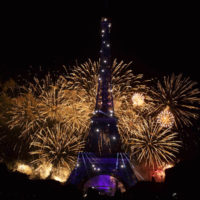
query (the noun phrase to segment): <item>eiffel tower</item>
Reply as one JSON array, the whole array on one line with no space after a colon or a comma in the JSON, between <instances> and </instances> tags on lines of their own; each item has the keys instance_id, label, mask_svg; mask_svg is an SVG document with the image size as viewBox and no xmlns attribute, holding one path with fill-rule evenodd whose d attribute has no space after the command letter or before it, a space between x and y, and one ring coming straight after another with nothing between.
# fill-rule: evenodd
<instances>
[{"instance_id":1,"label":"eiffel tower","mask_svg":"<svg viewBox=\"0 0 200 200\"><path fill-rule=\"evenodd\" d=\"M68 183L77 185L81 189L87 189L87 187L94 187L99 190L104 190L106 193L113 189L112 187L116 187L118 183L121 183L126 189L134 185L137 181L136 177L133 171L134 166L130 163L129 156L125 153L121 152L121 145L120 136L118 131L117 124L118 119L115 117L112 93L111 70L111 48L110 39L111 23L109 18L102 17L101 22L101 33L102 41L100 53L100 68L98 80L98 85L95 110L93 116L91 120L90 130L87 141L85 151L81 153L79 153L76 167L71 174L68 180ZM109 179L115 180L114 186L113 185L113 181Z\"/></svg>"}]
</instances>

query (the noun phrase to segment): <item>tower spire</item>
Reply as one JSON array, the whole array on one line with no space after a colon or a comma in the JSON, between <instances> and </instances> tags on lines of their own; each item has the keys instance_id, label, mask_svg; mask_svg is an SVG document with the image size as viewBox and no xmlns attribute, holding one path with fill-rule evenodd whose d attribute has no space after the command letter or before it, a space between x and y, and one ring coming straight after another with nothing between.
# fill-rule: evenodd
<instances>
[{"instance_id":1,"label":"tower spire","mask_svg":"<svg viewBox=\"0 0 200 200\"><path fill-rule=\"evenodd\" d=\"M98 83L97 99L96 104L96 109L95 107L96 112L100 112L106 115L112 116L114 114L114 110L112 93L111 74L111 53L110 48L111 50L110 38L111 24L110 19L103 17L101 20L101 34L102 40L100 54L100 67Z\"/></svg>"}]
</instances>

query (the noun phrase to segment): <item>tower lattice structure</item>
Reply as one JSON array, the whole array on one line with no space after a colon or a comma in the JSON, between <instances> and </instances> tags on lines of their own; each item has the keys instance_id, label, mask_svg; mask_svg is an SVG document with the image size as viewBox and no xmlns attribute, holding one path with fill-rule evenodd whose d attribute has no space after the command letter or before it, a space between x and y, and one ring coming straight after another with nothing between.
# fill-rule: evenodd
<instances>
[{"instance_id":1,"label":"tower lattice structure","mask_svg":"<svg viewBox=\"0 0 200 200\"><path fill-rule=\"evenodd\" d=\"M114 108L112 92L111 61L111 47L110 40L111 24L110 19L104 17L101 20L101 34L102 40L100 54L100 66L98 80L98 86L96 100L96 104L94 112L91 121L90 129L87 140L86 145L85 151L79 153L76 167L72 172L68 180L68 183L76 185L82 189L84 188L84 184L93 177L101 175L109 175L114 177L124 184L125 187L128 188L134 185L137 181L134 171L134 167L129 160L129 156L125 153L121 152L121 143L117 125L118 120L115 116L114 112Z\"/></svg>"},{"instance_id":2,"label":"tower lattice structure","mask_svg":"<svg viewBox=\"0 0 200 200\"><path fill-rule=\"evenodd\" d=\"M101 23L101 33L102 41L100 53L100 67L98 81L98 85L96 101L96 105L95 109L94 114L91 120L91 125L87 143L86 147L86 151L93 152L98 155L105 156L111 156L115 153L121 151L120 137L118 132L117 123L117 119L114 114L114 109L112 91L111 67L111 48L110 39L111 23L108 18L102 18Z\"/></svg>"}]
</instances>

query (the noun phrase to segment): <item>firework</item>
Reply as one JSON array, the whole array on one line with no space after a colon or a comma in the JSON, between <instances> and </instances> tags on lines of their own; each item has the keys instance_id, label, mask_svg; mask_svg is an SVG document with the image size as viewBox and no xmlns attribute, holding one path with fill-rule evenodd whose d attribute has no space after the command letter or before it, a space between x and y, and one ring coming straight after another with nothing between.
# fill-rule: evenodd
<instances>
[{"instance_id":1,"label":"firework","mask_svg":"<svg viewBox=\"0 0 200 200\"><path fill-rule=\"evenodd\" d=\"M135 129L139 128L140 121L141 119L140 115L139 115L132 109L126 109L126 111L118 112L118 114L120 118L120 120L118 122L118 126L119 132L122 138L127 139L127 135L131 134Z\"/></svg>"},{"instance_id":2,"label":"firework","mask_svg":"<svg viewBox=\"0 0 200 200\"><path fill-rule=\"evenodd\" d=\"M68 90L66 93L66 98L65 96L66 102L65 107L63 107L63 113L62 111L63 117L63 123L67 126L70 131L82 133L86 134L88 131L88 130L90 123L91 116L94 109L95 103L93 102L88 101L86 93L83 91Z\"/></svg>"},{"instance_id":3,"label":"firework","mask_svg":"<svg viewBox=\"0 0 200 200\"><path fill-rule=\"evenodd\" d=\"M4 126L4 127L7 126L7 122L9 118L8 112L12 106L13 100L14 95L15 97L16 88L18 87L14 80L11 79L7 81L3 84L0 84L0 124Z\"/></svg>"},{"instance_id":4,"label":"firework","mask_svg":"<svg viewBox=\"0 0 200 200\"><path fill-rule=\"evenodd\" d=\"M143 95L139 93L135 93L134 95L133 93L132 99L133 105L136 106L143 106L144 104L144 96Z\"/></svg>"},{"instance_id":5,"label":"firework","mask_svg":"<svg viewBox=\"0 0 200 200\"><path fill-rule=\"evenodd\" d=\"M68 178L71 172L68 168L58 167L60 168L55 168L53 169L51 178L62 183L63 183L64 181L65 183Z\"/></svg>"},{"instance_id":6,"label":"firework","mask_svg":"<svg viewBox=\"0 0 200 200\"><path fill-rule=\"evenodd\" d=\"M130 145L132 156L135 157L139 164L140 163L145 163L145 165L158 168L159 166L163 166L163 164L169 163L173 162L176 156L175 155L179 150L180 145L180 141L176 140L177 134L176 132L171 133L169 127L168 129L164 129L158 125L155 120L149 118L147 122L144 118L142 123L140 123L141 128L140 129L136 129L129 137L126 144Z\"/></svg>"},{"instance_id":7,"label":"firework","mask_svg":"<svg viewBox=\"0 0 200 200\"><path fill-rule=\"evenodd\" d=\"M34 79L34 83L29 82L23 86L22 87L18 87L19 92L18 96L12 99L12 104L11 108L7 112L9 116L8 125L10 129L19 128L20 128L20 137L24 137L27 138L32 137L32 134L40 128L42 121L46 121L41 117L40 111L41 113L41 107L39 107L41 100L40 98L40 102L38 97L42 94L45 89L44 88L50 87L51 83L50 81L51 79L49 73L45 78L45 80L42 80L43 84L41 85L39 81L35 76Z\"/></svg>"},{"instance_id":8,"label":"firework","mask_svg":"<svg viewBox=\"0 0 200 200\"><path fill-rule=\"evenodd\" d=\"M45 119L45 120L49 119L51 120L62 121L63 119L64 110L66 106L67 100L66 96L66 92L64 88L67 84L67 81L63 79L59 78L54 82L52 80L50 75L49 74L42 80L41 84L38 79L35 79L35 87L34 85L35 92L39 94L37 100L38 98L38 106L41 118Z\"/></svg>"},{"instance_id":9,"label":"firework","mask_svg":"<svg viewBox=\"0 0 200 200\"><path fill-rule=\"evenodd\" d=\"M28 83L26 87L22 87L22 91L19 97L15 99L11 110L9 111L11 118L8 123L10 128L20 127L22 129L21 134L22 136L33 135L39 129L42 127L49 126L47 123L61 122L67 126L70 131L82 133L87 134L90 123L90 119L95 106L96 94L97 88L98 72L100 67L99 62L95 62L89 61L79 66L75 67L70 76L61 76L55 81L53 81L49 73L41 81L35 77L34 79L34 83ZM114 102L116 102L116 115L118 116L125 113L128 109L132 109L131 98L132 94L139 88L144 90L145 86L141 83L142 75L140 74L135 76L129 68L130 62L129 64L125 64L121 61L118 65L115 59L114 61L111 70L113 76L112 80L113 84L113 90ZM144 106L146 110L149 106Z\"/></svg>"},{"instance_id":10,"label":"firework","mask_svg":"<svg viewBox=\"0 0 200 200\"><path fill-rule=\"evenodd\" d=\"M90 97L96 98L98 81L99 70L100 68L100 61L94 62L93 63L90 59L89 61L84 63L79 66L75 66L72 72L69 76L67 74L67 77L70 81L71 88L76 89L78 90L83 89L88 93ZM116 89L116 91L121 90L121 96L123 92L127 92L131 87L132 92L134 88L135 92L139 89L145 89L146 87L142 82L143 75L142 74L134 75L131 69L130 68L131 63L126 64L122 61L118 63L116 59L115 59L111 67L111 74L112 80L111 80L113 88L113 93L114 95Z\"/></svg>"},{"instance_id":11,"label":"firework","mask_svg":"<svg viewBox=\"0 0 200 200\"><path fill-rule=\"evenodd\" d=\"M49 177L51 173L52 169L52 164L50 163L48 163L44 161L40 161L41 164L36 168L34 172L34 176L38 175L39 173L39 177L42 179L45 179Z\"/></svg>"},{"instance_id":12,"label":"firework","mask_svg":"<svg viewBox=\"0 0 200 200\"><path fill-rule=\"evenodd\" d=\"M77 131L82 132L86 130L89 126L90 113L92 112L93 108L90 101L87 101L85 93L81 92L82 91L69 90L67 81L61 76L54 82L49 73L45 78L40 81L35 76L34 83L29 83L25 86L21 87L20 93L18 97L12 99L12 105L8 112L10 117L8 121L9 127L11 129L18 127L21 129L20 136L27 137L28 136L34 137L35 132L36 132L43 127L48 126L53 123L59 122L63 122L72 131Z\"/></svg>"},{"instance_id":13,"label":"firework","mask_svg":"<svg viewBox=\"0 0 200 200\"><path fill-rule=\"evenodd\" d=\"M160 113L159 114L157 117L157 121L160 125L162 127L168 128L172 128L173 125L175 120L173 114L170 112L168 107L166 107L165 110Z\"/></svg>"},{"instance_id":14,"label":"firework","mask_svg":"<svg viewBox=\"0 0 200 200\"><path fill-rule=\"evenodd\" d=\"M32 155L37 156L33 162L33 164L40 165L44 163L44 162L47 163L52 164L53 168L66 168L70 171L73 169L76 163L78 153L82 150L84 146L84 142L82 140L80 135L76 136L75 134L68 132L68 131L65 127L60 124L56 124L53 128L49 129L49 127L42 129L36 134L36 138L35 139L31 144L31 148L33 149L31 152Z\"/></svg>"},{"instance_id":15,"label":"firework","mask_svg":"<svg viewBox=\"0 0 200 200\"><path fill-rule=\"evenodd\" d=\"M184 125L188 126L192 124L191 119L195 119L198 117L197 110L199 110L200 99L199 94L200 96L200 90L196 87L197 83L192 81L189 77L185 78L180 73L177 77L173 74L170 76L164 77L164 78L163 82L158 81L156 89L152 88L151 92L152 92L154 102L156 103L155 111L153 112L158 113L159 113L163 110L168 106L175 119L175 125L176 127Z\"/></svg>"},{"instance_id":16,"label":"firework","mask_svg":"<svg viewBox=\"0 0 200 200\"><path fill-rule=\"evenodd\" d=\"M9 128L12 129L18 127L22 130L21 132L21 136L25 136L29 135L30 132L34 131L39 124L39 118L38 111L37 102L35 98L32 93L25 93L27 94L22 94L18 97L13 99L11 108L10 108L8 112L7 112L10 117L8 121Z\"/></svg>"},{"instance_id":17,"label":"firework","mask_svg":"<svg viewBox=\"0 0 200 200\"><path fill-rule=\"evenodd\" d=\"M78 66L75 66L72 72L68 77L68 73L67 75L67 79L71 80L68 82L72 84L71 85L70 89L72 89L81 90L81 89L85 90L87 94L89 94L90 99L91 97L96 98L96 95L98 80L99 67L100 68L99 62L92 62L90 59L89 61L82 64ZM95 99L94 100L95 102Z\"/></svg>"},{"instance_id":18,"label":"firework","mask_svg":"<svg viewBox=\"0 0 200 200\"><path fill-rule=\"evenodd\" d=\"M144 106L135 108L134 107L131 99L134 93L138 91L143 91L146 100L148 101L150 97L146 94L147 86L143 82L142 77L143 79L143 74L134 75L130 67L130 63L126 64L122 61L118 63L115 59L111 67L112 87L112 91L115 108L115 115L121 119L123 115L124 118L119 125L120 130L124 130L127 125L127 113L134 109L132 116L133 118L137 116L136 113L146 111L150 108L151 104L144 103ZM83 106L85 115L88 114L85 118L86 119L85 124L83 121L83 116L81 123L79 127L83 127L84 123L86 128L90 118L87 116L91 116L95 106L96 97L97 93L98 77L100 66L100 62L92 62L90 59L89 61L79 66L75 66L70 75L65 76L65 79L71 80L69 82L70 87L68 88L78 91L79 95L84 99L84 105L87 105L88 107Z\"/></svg>"},{"instance_id":19,"label":"firework","mask_svg":"<svg viewBox=\"0 0 200 200\"><path fill-rule=\"evenodd\" d=\"M32 167L28 165L21 162L17 162L15 167L14 170L14 171L18 171L19 172L27 175L31 175L33 172L33 171Z\"/></svg>"},{"instance_id":20,"label":"firework","mask_svg":"<svg viewBox=\"0 0 200 200\"><path fill-rule=\"evenodd\" d=\"M69 85L67 80L63 76L59 76L56 82L53 85L51 77L48 75L41 85L38 80L35 88L39 88L38 105L40 117L45 121L49 120L48 119L63 123L73 132L77 131L80 133L84 132L85 133L89 126L90 119L90 115L94 107L94 103L87 100L87 96L83 90L75 90L69 89Z\"/></svg>"}]
</instances>

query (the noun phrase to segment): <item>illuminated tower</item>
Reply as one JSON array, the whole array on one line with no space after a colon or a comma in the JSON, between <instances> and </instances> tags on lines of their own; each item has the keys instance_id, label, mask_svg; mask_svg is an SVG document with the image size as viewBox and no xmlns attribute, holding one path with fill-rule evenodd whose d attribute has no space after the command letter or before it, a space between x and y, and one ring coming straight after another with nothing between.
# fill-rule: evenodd
<instances>
[{"instance_id":1,"label":"illuminated tower","mask_svg":"<svg viewBox=\"0 0 200 200\"><path fill-rule=\"evenodd\" d=\"M76 185L85 190L89 187L94 187L99 190L102 190L108 193L114 190L118 187L118 183L126 188L133 186L137 181L133 170L134 166L130 163L129 156L121 151L121 147L120 136L118 132L117 123L117 119L114 114L114 109L112 93L111 68L111 58L110 47L111 49L110 38L111 24L109 18L101 18L101 33L102 41L100 53L100 68L98 80L98 85L95 110L91 119L91 123L87 141L85 151L79 154L76 167L68 179L68 183Z\"/></svg>"},{"instance_id":2,"label":"illuminated tower","mask_svg":"<svg viewBox=\"0 0 200 200\"><path fill-rule=\"evenodd\" d=\"M118 132L117 123L117 119L114 115L114 109L112 93L111 70L111 55L110 50L111 46L110 41L110 36L111 24L109 18L102 18L101 23L101 33L102 41L100 53L100 68L98 80L98 86L96 102L96 107L91 122L90 133L89 133L86 151L93 152L98 155L105 156L112 156L113 154L121 151L120 146L120 137Z\"/></svg>"}]
</instances>

